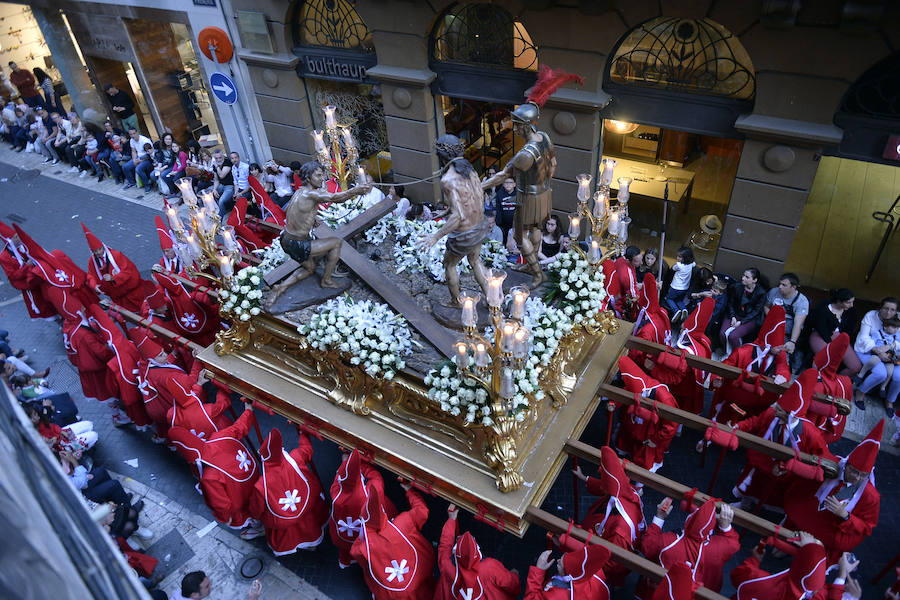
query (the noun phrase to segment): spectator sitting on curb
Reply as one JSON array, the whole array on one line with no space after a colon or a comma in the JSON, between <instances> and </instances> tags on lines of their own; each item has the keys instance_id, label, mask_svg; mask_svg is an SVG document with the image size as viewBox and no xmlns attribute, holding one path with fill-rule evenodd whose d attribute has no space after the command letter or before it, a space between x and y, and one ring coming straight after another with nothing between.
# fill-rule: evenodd
<instances>
[{"instance_id":1,"label":"spectator sitting on curb","mask_svg":"<svg viewBox=\"0 0 900 600\"><path fill-rule=\"evenodd\" d=\"M180 594L173 595L170 600L191 600L208 598L212 590L212 583L208 576L202 571L195 571L187 574L182 578ZM262 589L262 585L259 579L253 581L248 592L247 600L259 600Z\"/></svg>"}]
</instances>

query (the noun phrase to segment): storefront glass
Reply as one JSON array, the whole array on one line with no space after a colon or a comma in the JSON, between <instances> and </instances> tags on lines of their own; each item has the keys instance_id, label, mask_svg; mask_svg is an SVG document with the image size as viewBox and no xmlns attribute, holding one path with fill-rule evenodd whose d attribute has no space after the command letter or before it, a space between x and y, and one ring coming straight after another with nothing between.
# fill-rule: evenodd
<instances>
[{"instance_id":1,"label":"storefront glass","mask_svg":"<svg viewBox=\"0 0 900 600\"><path fill-rule=\"evenodd\" d=\"M645 249L660 248L663 228L663 206L667 206L666 216L664 258L671 265L680 246L689 246L693 251L698 265L712 268L729 202L743 143L739 140L701 135L626 122L605 120L603 135L603 157L616 159L615 178L631 177L629 213L633 221L627 242ZM612 188L617 191L619 183L614 180Z\"/></svg>"}]
</instances>

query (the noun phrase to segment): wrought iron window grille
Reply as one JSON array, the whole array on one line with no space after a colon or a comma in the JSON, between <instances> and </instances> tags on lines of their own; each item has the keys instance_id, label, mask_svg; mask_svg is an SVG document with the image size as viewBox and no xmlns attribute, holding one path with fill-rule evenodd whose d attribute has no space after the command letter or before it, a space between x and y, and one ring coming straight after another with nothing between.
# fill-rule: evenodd
<instances>
[{"instance_id":1,"label":"wrought iron window grille","mask_svg":"<svg viewBox=\"0 0 900 600\"><path fill-rule=\"evenodd\" d=\"M374 54L375 50L371 33L355 8L356 0L306 0L298 10L295 26L295 40L298 45L336 48Z\"/></svg>"},{"instance_id":2,"label":"wrought iron window grille","mask_svg":"<svg viewBox=\"0 0 900 600\"><path fill-rule=\"evenodd\" d=\"M492 4L479 3L475 4L460 4L452 7L440 19L431 40L431 57L433 61L482 65L530 71L536 71L538 64L537 49L524 27L519 23L503 8Z\"/></svg>"}]
</instances>

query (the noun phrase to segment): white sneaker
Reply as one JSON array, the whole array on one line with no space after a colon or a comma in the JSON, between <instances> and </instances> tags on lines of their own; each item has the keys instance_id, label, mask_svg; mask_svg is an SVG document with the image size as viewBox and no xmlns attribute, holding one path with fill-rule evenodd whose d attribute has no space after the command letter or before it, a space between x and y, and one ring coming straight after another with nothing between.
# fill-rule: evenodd
<instances>
[{"instance_id":1,"label":"white sneaker","mask_svg":"<svg viewBox=\"0 0 900 600\"><path fill-rule=\"evenodd\" d=\"M55 165L59 163L60 162L59 159L53 159L52 161L52 165Z\"/></svg>"},{"instance_id":2,"label":"white sneaker","mask_svg":"<svg viewBox=\"0 0 900 600\"><path fill-rule=\"evenodd\" d=\"M265 528L261 526L257 528L249 527L240 532L240 537L244 540L249 540L257 538L265 535Z\"/></svg>"},{"instance_id":3,"label":"white sneaker","mask_svg":"<svg viewBox=\"0 0 900 600\"><path fill-rule=\"evenodd\" d=\"M154 536L154 532L143 526L139 526L138 528L132 535L136 536L141 539L145 541L152 539Z\"/></svg>"},{"instance_id":4,"label":"white sneaker","mask_svg":"<svg viewBox=\"0 0 900 600\"><path fill-rule=\"evenodd\" d=\"M69 172L70 172L74 173L79 171L79 169L78 167L73 165L74 166L70 167Z\"/></svg>"},{"instance_id":5,"label":"white sneaker","mask_svg":"<svg viewBox=\"0 0 900 600\"><path fill-rule=\"evenodd\" d=\"M88 172L85 170L83 171L81 171L79 175L79 178L83 178L87 176Z\"/></svg>"}]
</instances>

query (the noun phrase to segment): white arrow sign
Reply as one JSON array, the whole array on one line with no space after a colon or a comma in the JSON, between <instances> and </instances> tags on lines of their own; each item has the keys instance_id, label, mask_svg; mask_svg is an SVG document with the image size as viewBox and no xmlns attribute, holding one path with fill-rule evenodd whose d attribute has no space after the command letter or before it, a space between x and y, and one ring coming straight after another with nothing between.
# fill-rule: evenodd
<instances>
[{"instance_id":1,"label":"white arrow sign","mask_svg":"<svg viewBox=\"0 0 900 600\"><path fill-rule=\"evenodd\" d=\"M222 84L213 85L213 89L217 91L223 92L225 96L229 96L234 93L234 89L226 84L222 83Z\"/></svg>"}]
</instances>

